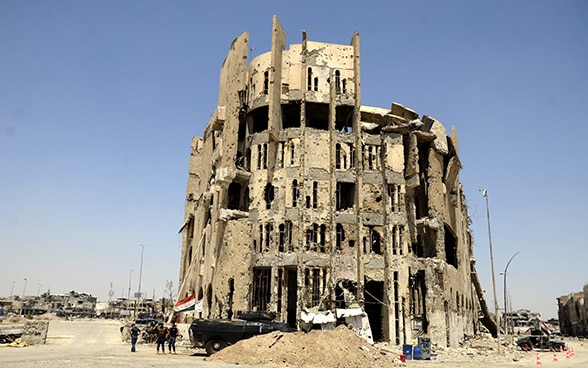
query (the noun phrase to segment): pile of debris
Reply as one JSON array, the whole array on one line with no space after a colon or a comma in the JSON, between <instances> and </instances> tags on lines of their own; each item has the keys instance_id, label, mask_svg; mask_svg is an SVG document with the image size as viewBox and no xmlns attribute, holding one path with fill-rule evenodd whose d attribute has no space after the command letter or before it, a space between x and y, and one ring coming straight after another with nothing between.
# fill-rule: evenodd
<instances>
[{"instance_id":1,"label":"pile of debris","mask_svg":"<svg viewBox=\"0 0 588 368\"><path fill-rule=\"evenodd\" d=\"M0 346L23 346L39 344L45 344L49 325L49 321L22 319L24 320L17 320L17 323L4 321L6 320L0 320Z\"/></svg>"},{"instance_id":2,"label":"pile of debris","mask_svg":"<svg viewBox=\"0 0 588 368\"><path fill-rule=\"evenodd\" d=\"M210 361L222 361L227 363L256 365L321 367L358 368L380 366L392 366L396 363L400 362L398 354L378 348L369 344L345 326L339 326L335 330L327 331L313 330L307 333L303 332L293 332L289 333L279 332L256 336L250 339L242 340L231 346L226 348L210 357Z\"/></svg>"}]
</instances>

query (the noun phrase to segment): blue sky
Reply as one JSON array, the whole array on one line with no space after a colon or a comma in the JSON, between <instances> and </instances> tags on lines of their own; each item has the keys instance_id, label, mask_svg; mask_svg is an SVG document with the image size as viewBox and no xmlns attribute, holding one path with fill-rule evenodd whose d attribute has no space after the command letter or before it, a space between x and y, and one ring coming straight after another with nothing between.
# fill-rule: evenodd
<instances>
[{"instance_id":1,"label":"blue sky","mask_svg":"<svg viewBox=\"0 0 588 368\"><path fill-rule=\"evenodd\" d=\"M584 108L588 99L588 24L585 20L588 4L584 1L422 1L400 2L221 1L215 2L171 1L20 1L0 0L0 295L77 290L108 300L111 283L114 297L127 296L130 278L132 291L137 290L141 251L137 243L145 243L141 291L161 298L168 279L177 286L181 241L177 231L182 224L191 136L199 136L215 108L220 67L233 38L249 30L253 56L270 50L271 16L278 15L287 34L287 44L300 43L302 30L307 30L309 40L348 44L355 30L360 31L362 104L387 108L394 101L440 120L446 127L457 126L462 165L461 180L465 188L474 234L477 266L490 306L493 302L485 202L478 189L488 189L499 307L503 306L502 272L509 258L520 251L508 270L508 288L513 308L528 308L548 318L557 316L556 297L580 290L588 281L584 233L587 169L584 141L588 134Z\"/></svg>"}]
</instances>

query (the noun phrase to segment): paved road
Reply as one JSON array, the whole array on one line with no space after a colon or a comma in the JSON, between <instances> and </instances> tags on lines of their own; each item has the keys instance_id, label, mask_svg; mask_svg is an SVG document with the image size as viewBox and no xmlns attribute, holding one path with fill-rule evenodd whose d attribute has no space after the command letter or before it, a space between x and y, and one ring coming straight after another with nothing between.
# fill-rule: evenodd
<instances>
[{"instance_id":1,"label":"paved road","mask_svg":"<svg viewBox=\"0 0 588 368\"><path fill-rule=\"evenodd\" d=\"M137 345L137 353L130 353L130 343L121 342L120 329L121 324L117 321L100 320L64 321L50 321L47 343L43 345L25 347L21 348L9 347L0 348L0 368L84 368L119 367L132 368L136 367L181 368L202 368L206 367L233 368L238 366L232 365L207 362L204 352L199 350L194 351L184 346L177 347L177 354L156 355L155 345ZM243 364L237 367L248 367Z\"/></svg>"}]
</instances>

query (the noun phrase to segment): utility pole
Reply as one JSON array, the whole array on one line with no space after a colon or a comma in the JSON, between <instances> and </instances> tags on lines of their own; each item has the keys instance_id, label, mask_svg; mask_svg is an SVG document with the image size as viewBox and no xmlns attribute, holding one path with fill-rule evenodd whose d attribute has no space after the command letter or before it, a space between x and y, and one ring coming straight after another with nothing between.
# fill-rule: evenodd
<instances>
[{"instance_id":1,"label":"utility pole","mask_svg":"<svg viewBox=\"0 0 588 368\"><path fill-rule=\"evenodd\" d=\"M494 264L492 243L490 223L490 215L489 208L488 193L486 189L480 188L481 194L485 197L486 205L487 219L488 227L489 245L491 265L492 280L495 312L496 327L497 329L496 333L497 335L497 349L499 353L501 352L500 335L500 328L498 310L498 304L496 288L496 284L494 268Z\"/></svg>"},{"instance_id":2,"label":"utility pole","mask_svg":"<svg viewBox=\"0 0 588 368\"><path fill-rule=\"evenodd\" d=\"M507 271L509 266L511 262L519 253L519 251L517 251L509 260L506 265L503 275L504 281L504 287L503 285L504 291L504 301L505 321L505 330L508 334L508 330L509 328L507 314L506 314L508 310L507 309ZM513 335L514 333L514 328L513 330Z\"/></svg>"},{"instance_id":3,"label":"utility pole","mask_svg":"<svg viewBox=\"0 0 588 368\"><path fill-rule=\"evenodd\" d=\"M130 300L131 286L131 281L133 269L130 269L129 281L128 290L128 295L127 300Z\"/></svg>"},{"instance_id":4,"label":"utility pole","mask_svg":"<svg viewBox=\"0 0 588 368\"><path fill-rule=\"evenodd\" d=\"M27 278L24 278L24 283L23 294L23 298L24 298L26 294Z\"/></svg>"},{"instance_id":5,"label":"utility pole","mask_svg":"<svg viewBox=\"0 0 588 368\"><path fill-rule=\"evenodd\" d=\"M150 245L148 244L139 243L138 246L140 246L142 248L141 252L140 267L139 282L138 286L137 299L137 303L140 303L141 297L141 287L142 273L143 261L144 247Z\"/></svg>"}]
</instances>

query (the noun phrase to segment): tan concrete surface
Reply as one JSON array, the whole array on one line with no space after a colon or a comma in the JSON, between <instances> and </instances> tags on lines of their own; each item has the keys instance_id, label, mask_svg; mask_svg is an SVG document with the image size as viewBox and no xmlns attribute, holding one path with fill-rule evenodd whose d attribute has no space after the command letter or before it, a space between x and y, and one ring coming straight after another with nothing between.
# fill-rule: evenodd
<instances>
[{"instance_id":1,"label":"tan concrete surface","mask_svg":"<svg viewBox=\"0 0 588 368\"><path fill-rule=\"evenodd\" d=\"M47 344L20 348L12 347L0 347L0 368L13 368L104 367L161 367L188 368L217 367L221 368L238 367L254 367L247 365L238 365L207 361L203 350L187 348L187 344L178 344L176 356L172 354L156 355L155 345L139 344L136 353L130 353L130 344L120 340L120 322L105 320L91 320L65 321L55 320L50 322ZM536 352L523 353L518 361L510 361L500 356L480 354L467 355L440 353L437 361L418 361L414 360L393 365L399 367L494 367L498 368L517 367L537 367ZM565 352L557 354L558 362L553 362L554 352L540 352L541 366L559 368L573 368L588 367L588 341L573 339L564 339L568 345L574 348L576 356L567 359Z\"/></svg>"}]
</instances>

